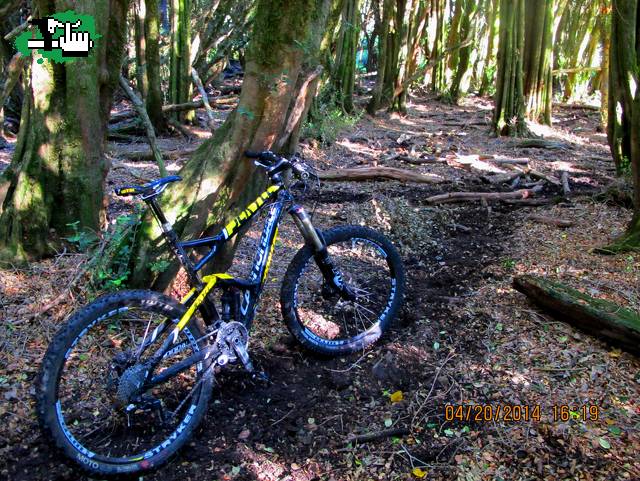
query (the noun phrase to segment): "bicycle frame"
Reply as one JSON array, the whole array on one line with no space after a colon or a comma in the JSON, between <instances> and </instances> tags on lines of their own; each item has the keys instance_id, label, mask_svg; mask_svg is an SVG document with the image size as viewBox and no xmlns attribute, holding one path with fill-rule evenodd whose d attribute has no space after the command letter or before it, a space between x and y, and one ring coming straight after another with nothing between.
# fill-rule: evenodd
<instances>
[{"instance_id":1,"label":"bicycle frame","mask_svg":"<svg viewBox=\"0 0 640 481\"><path fill-rule=\"evenodd\" d=\"M180 352L180 347L173 347L181 331L188 323L199 308L207 325L220 318L212 302L206 297L216 285L228 288L236 288L241 292L240 309L241 319L236 319L250 329L264 284L266 280L277 236L279 223L286 205L289 205L288 212L293 218L307 243L313 246L316 252L326 254L326 247L303 208L293 203L293 197L282 184L273 184L236 217L227 224L218 235L189 241L180 241L154 198L148 200L149 205L160 224L169 245L185 269L193 287L181 302L188 307L163 344L148 361L150 373L169 352ZM211 274L200 278L198 273L215 255L223 244L237 234L241 228L250 222L256 214L268 205L271 207L264 226L252 267L249 279L237 279L226 273ZM189 357L151 378L148 382L150 386L162 383L183 370L209 357L211 349L206 349ZM190 260L185 248L209 246L210 250L195 264ZM142 350L146 349L168 325L168 321L156 327L147 340L143 341ZM275 196L277 200L270 204L266 202Z\"/></svg>"}]
</instances>

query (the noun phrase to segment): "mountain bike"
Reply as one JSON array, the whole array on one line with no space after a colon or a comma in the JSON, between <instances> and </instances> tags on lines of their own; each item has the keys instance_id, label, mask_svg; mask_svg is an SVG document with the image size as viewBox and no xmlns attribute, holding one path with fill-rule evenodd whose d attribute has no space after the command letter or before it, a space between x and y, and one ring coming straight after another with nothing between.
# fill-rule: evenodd
<instances>
[{"instance_id":1,"label":"mountain bike","mask_svg":"<svg viewBox=\"0 0 640 481\"><path fill-rule=\"evenodd\" d=\"M46 353L36 387L37 411L42 427L60 449L88 473L102 477L145 472L157 468L187 442L205 414L216 374L226 365L235 363L256 374L248 352L249 333L267 276L283 212L287 210L302 235L305 245L297 251L285 273L280 293L281 313L291 334L304 347L320 355L333 356L357 352L374 343L387 330L402 305L405 279L401 258L392 243L380 233L362 226L342 226L323 231L316 229L305 209L295 202L293 187L313 181L313 170L296 156L289 159L267 152L244 152L270 179L268 189L214 236L181 242L159 205L159 195L172 183L182 179L173 175L139 186L129 186L115 189L118 196L138 196L145 202L161 226L165 242L183 266L192 289L180 301L151 290L125 290L103 296L73 314L55 336ZM268 211L249 277L243 280L222 272L201 276L200 271L218 254L223 246L264 209ZM206 248L199 258L187 249Z\"/></svg>"}]
</instances>

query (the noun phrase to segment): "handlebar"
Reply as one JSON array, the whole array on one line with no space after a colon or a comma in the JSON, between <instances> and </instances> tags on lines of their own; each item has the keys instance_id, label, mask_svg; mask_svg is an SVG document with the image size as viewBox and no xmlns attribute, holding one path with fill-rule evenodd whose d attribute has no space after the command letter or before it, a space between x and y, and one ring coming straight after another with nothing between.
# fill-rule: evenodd
<instances>
[{"instance_id":1,"label":"handlebar","mask_svg":"<svg viewBox=\"0 0 640 481\"><path fill-rule=\"evenodd\" d=\"M313 174L304 167L303 163L299 161L295 155L290 159L279 156L271 151L264 151L260 152L252 151L245 151L246 158L255 159L254 164L265 169L272 180L279 181L279 174L288 170L292 171L295 176L301 180L307 181Z\"/></svg>"}]
</instances>

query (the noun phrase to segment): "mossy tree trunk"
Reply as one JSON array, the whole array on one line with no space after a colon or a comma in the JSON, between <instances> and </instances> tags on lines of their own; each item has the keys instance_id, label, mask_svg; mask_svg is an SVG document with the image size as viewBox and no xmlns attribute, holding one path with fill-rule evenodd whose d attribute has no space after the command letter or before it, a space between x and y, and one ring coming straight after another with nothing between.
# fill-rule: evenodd
<instances>
[{"instance_id":1,"label":"mossy tree trunk","mask_svg":"<svg viewBox=\"0 0 640 481\"><path fill-rule=\"evenodd\" d=\"M599 88L601 96L601 103L600 110L601 124L602 128L606 130L608 122L609 96L609 76L610 54L611 28L611 7L606 5L602 7L601 13L602 19L600 20L601 36L601 49L602 57Z\"/></svg>"},{"instance_id":2,"label":"mossy tree trunk","mask_svg":"<svg viewBox=\"0 0 640 481\"><path fill-rule=\"evenodd\" d=\"M551 125L552 93L552 83L553 47L552 43L553 29L553 0L527 0L525 8L525 35L523 68L524 72L524 91L527 117L531 120Z\"/></svg>"},{"instance_id":3,"label":"mossy tree trunk","mask_svg":"<svg viewBox=\"0 0 640 481\"><path fill-rule=\"evenodd\" d=\"M395 24L397 29L394 47L396 51L394 54L395 61L391 66L393 73L392 86L389 110L406 114L407 110L406 103L408 95L409 82L408 75L412 31L414 27L415 20L415 16L419 11L419 0L398 0L396 3L396 19Z\"/></svg>"},{"instance_id":4,"label":"mossy tree trunk","mask_svg":"<svg viewBox=\"0 0 640 481\"><path fill-rule=\"evenodd\" d=\"M525 108L523 86L523 57L525 21L524 0L501 0L500 11L500 27L497 60L496 91L494 102L493 128L497 135L521 136L527 133L527 129L525 121Z\"/></svg>"},{"instance_id":5,"label":"mossy tree trunk","mask_svg":"<svg viewBox=\"0 0 640 481\"><path fill-rule=\"evenodd\" d=\"M640 249L640 0L613 0L609 74L609 110L608 139L617 170L621 174L629 165L635 191L634 215L625 234L607 249L613 251L636 250Z\"/></svg>"},{"instance_id":6,"label":"mossy tree trunk","mask_svg":"<svg viewBox=\"0 0 640 481\"><path fill-rule=\"evenodd\" d=\"M404 10L404 14L402 19L403 25L401 31L401 40L399 62L392 103L392 109L402 113L406 113L407 109L406 105L411 83L417 80L418 59L419 51L425 35L428 21L429 7L429 2L425 0L413 0L403 6ZM398 12L402 11L399 7ZM400 21L400 15L397 20Z\"/></svg>"},{"instance_id":7,"label":"mossy tree trunk","mask_svg":"<svg viewBox=\"0 0 640 481\"><path fill-rule=\"evenodd\" d=\"M78 12L92 15L96 22L96 30L102 34L91 57L70 63L59 64L46 61L39 63L35 57L30 65L30 79L25 94L20 132L11 165L4 174L6 194L0 210L0 257L5 260L20 261L41 257L53 252L52 230L58 236L68 235L72 230L68 225L77 222L77 227L82 230L98 231L104 218L103 182L109 165L104 156L104 139L114 90L118 81L125 41L128 0L111 0L103 2L77 1L72 6ZM33 3L41 17L55 13L51 2L43 0Z\"/></svg>"},{"instance_id":8,"label":"mossy tree trunk","mask_svg":"<svg viewBox=\"0 0 640 481\"><path fill-rule=\"evenodd\" d=\"M464 12L467 6L466 7L467 0L452 0L453 6L453 13L450 22L446 45L446 49L449 53L447 62L447 66L449 71L455 72L459 60L460 50L454 47L464 38L460 35L460 30L463 19Z\"/></svg>"},{"instance_id":9,"label":"mossy tree trunk","mask_svg":"<svg viewBox=\"0 0 640 481\"><path fill-rule=\"evenodd\" d=\"M359 38L360 0L347 0L344 2L341 20L340 33L339 33L336 51L336 59L332 76L332 83L337 95L339 104L345 112L349 114L354 112L353 94L354 94L356 66L356 58Z\"/></svg>"},{"instance_id":10,"label":"mossy tree trunk","mask_svg":"<svg viewBox=\"0 0 640 481\"><path fill-rule=\"evenodd\" d=\"M381 107L391 108L395 97L394 93L399 72L401 51L403 40L403 30L405 26L403 22L406 5L407 0L394 0L390 2L389 15L389 28L386 37L387 46L384 59L385 63L382 91Z\"/></svg>"},{"instance_id":11,"label":"mossy tree trunk","mask_svg":"<svg viewBox=\"0 0 640 481\"><path fill-rule=\"evenodd\" d=\"M494 61L494 51L496 31L496 19L498 15L500 0L490 0L491 6L487 21L488 23L488 35L485 59L484 60L482 71L482 78L478 95L483 96L489 92L489 88L493 80L494 67L492 64Z\"/></svg>"},{"instance_id":12,"label":"mossy tree trunk","mask_svg":"<svg viewBox=\"0 0 640 481\"><path fill-rule=\"evenodd\" d=\"M146 6L145 0L135 0L133 6L134 38L136 65L136 86L143 99L146 99L148 88L147 70L146 41L145 28Z\"/></svg>"},{"instance_id":13,"label":"mossy tree trunk","mask_svg":"<svg viewBox=\"0 0 640 481\"><path fill-rule=\"evenodd\" d=\"M242 155L246 149L257 150L269 149L290 154L295 148L300 127L311 103L319 77L319 59L317 54L331 8L331 0L294 0L280 1L258 0L252 30L246 55L245 76L238 106L210 139L204 142L179 173L184 180L166 191L162 199L163 208L181 238L189 239L213 232L255 196L264 185L265 177ZM148 285L152 280L156 288L164 289L170 286L180 268L175 262L158 276L150 270L150 262L168 257L159 228L148 215L138 232L135 248L132 282L138 285ZM230 260L231 248L214 268L223 270Z\"/></svg>"},{"instance_id":14,"label":"mossy tree trunk","mask_svg":"<svg viewBox=\"0 0 640 481\"><path fill-rule=\"evenodd\" d=\"M445 34L444 21L447 0L433 0L432 7L434 12L436 23L435 36L431 52L430 64L432 65L431 70L431 90L434 92L440 92L444 90L446 82L445 46L444 41Z\"/></svg>"},{"instance_id":15,"label":"mossy tree trunk","mask_svg":"<svg viewBox=\"0 0 640 481\"><path fill-rule=\"evenodd\" d=\"M471 54L474 47L473 42L460 48L456 48L456 59L453 63L455 69L449 92L452 101L457 102L460 96L460 90L463 79L469 68L469 63ZM473 0L458 0L461 4L462 18L460 22L459 32L458 36L461 42L464 42L473 35L475 18L477 7L477 1ZM450 66L453 64L450 61Z\"/></svg>"},{"instance_id":16,"label":"mossy tree trunk","mask_svg":"<svg viewBox=\"0 0 640 481\"><path fill-rule=\"evenodd\" d=\"M13 123L19 124L23 95L24 93L21 80L21 74L24 64L24 59L18 56L13 39L6 40L4 37L20 25L21 19L17 5L21 2L8 2L1 10L7 13L0 13L0 87L2 98L0 104L0 146L2 145L4 132L4 122L5 118L10 118Z\"/></svg>"},{"instance_id":17,"label":"mossy tree trunk","mask_svg":"<svg viewBox=\"0 0 640 481\"><path fill-rule=\"evenodd\" d=\"M366 72L374 72L378 66L378 50L377 46L381 39L380 32L382 31L381 4L381 0L371 0L370 7L374 25L370 36L367 36L367 55ZM366 30L367 24L363 25L363 30L366 35Z\"/></svg>"},{"instance_id":18,"label":"mossy tree trunk","mask_svg":"<svg viewBox=\"0 0 640 481\"><path fill-rule=\"evenodd\" d=\"M382 8L382 16L380 37L378 49L378 67L376 81L375 85L373 89L372 96L367 105L366 110L371 115L375 115L377 111L384 105L384 98L385 78L387 78L387 70L389 51L389 44L388 40L390 25L392 21L392 17L394 10L394 0L384 0Z\"/></svg>"},{"instance_id":19,"label":"mossy tree trunk","mask_svg":"<svg viewBox=\"0 0 640 481\"><path fill-rule=\"evenodd\" d=\"M163 99L160 70L160 54L159 15L160 11L159 7L158 0L146 0L146 9L144 21L144 27L146 48L145 52L146 66L147 92L145 100L145 106L150 119L157 133L160 133L166 130L166 119L162 111Z\"/></svg>"},{"instance_id":20,"label":"mossy tree trunk","mask_svg":"<svg viewBox=\"0 0 640 481\"><path fill-rule=\"evenodd\" d=\"M171 4L172 8L170 64L170 79L169 94L170 102L174 104L178 104L187 102L191 100L192 85L191 76L191 67L190 44L191 43L190 26L191 0L172 0ZM172 114L175 120L182 121L192 121L195 115L193 111L187 111L183 112L177 112Z\"/></svg>"},{"instance_id":21,"label":"mossy tree trunk","mask_svg":"<svg viewBox=\"0 0 640 481\"><path fill-rule=\"evenodd\" d=\"M565 284L550 279L528 275L524 275L513 278L513 287L527 296L537 304L554 315L560 320L567 322L604 340L619 346L636 354L640 354L640 314L632 310L603 299L594 298Z\"/></svg>"}]
</instances>

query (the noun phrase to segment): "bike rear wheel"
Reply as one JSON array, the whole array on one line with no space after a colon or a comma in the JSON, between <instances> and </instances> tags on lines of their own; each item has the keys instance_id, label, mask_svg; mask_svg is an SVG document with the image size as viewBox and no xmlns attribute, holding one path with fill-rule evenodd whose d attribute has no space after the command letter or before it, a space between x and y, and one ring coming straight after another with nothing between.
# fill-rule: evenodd
<instances>
[{"instance_id":1,"label":"bike rear wheel","mask_svg":"<svg viewBox=\"0 0 640 481\"><path fill-rule=\"evenodd\" d=\"M207 363L201 362L136 397L136 401L123 401L144 376L139 367L162 343L171 332L174 324L184 312L184 307L169 297L150 291L124 291L101 297L72 316L64 328L57 333L44 358L36 392L39 418L42 426L64 453L86 471L101 477L149 471L158 467L187 442L204 415L211 392L213 374ZM180 333L173 347L164 357L154 372L159 372L205 347L203 327L195 317Z\"/></svg>"},{"instance_id":2,"label":"bike rear wheel","mask_svg":"<svg viewBox=\"0 0 640 481\"><path fill-rule=\"evenodd\" d=\"M329 288L313 257L313 249L307 245L297 252L287 270L281 291L281 306L283 316L291 333L305 347L320 354L332 356L351 353L361 350L378 340L389 328L401 306L404 293L404 271L400 255L390 241L380 233L368 228L357 226L342 226L323 232L330 258L341 274L343 281L356 296L356 300L347 300Z\"/></svg>"}]
</instances>

